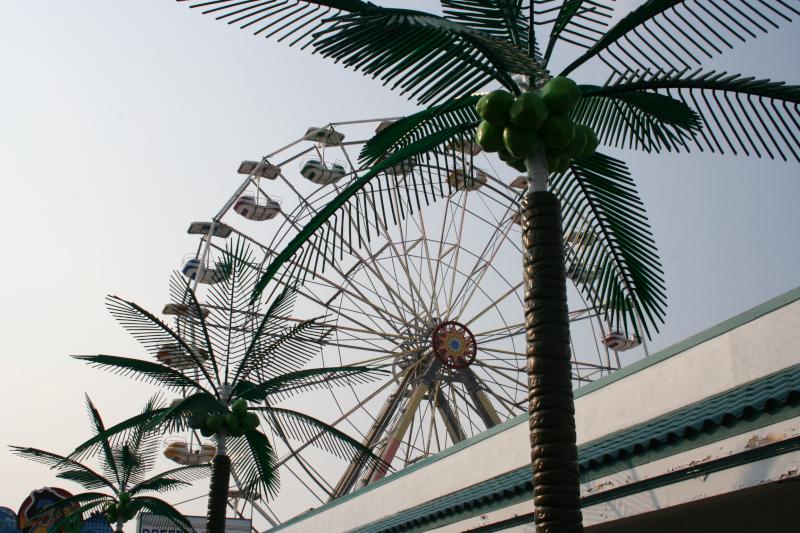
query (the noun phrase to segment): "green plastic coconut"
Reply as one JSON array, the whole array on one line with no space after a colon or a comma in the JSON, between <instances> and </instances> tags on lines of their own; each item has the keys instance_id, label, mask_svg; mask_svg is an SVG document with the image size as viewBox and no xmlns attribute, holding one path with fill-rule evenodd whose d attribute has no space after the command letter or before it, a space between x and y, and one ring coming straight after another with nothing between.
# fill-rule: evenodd
<instances>
[{"instance_id":1,"label":"green plastic coconut","mask_svg":"<svg viewBox=\"0 0 800 533\"><path fill-rule=\"evenodd\" d=\"M581 99L581 94L580 90L575 82L568 78L559 76L552 79L545 84L541 91L541 96L549 109L559 113L566 113L575 107Z\"/></svg>"},{"instance_id":2,"label":"green plastic coconut","mask_svg":"<svg viewBox=\"0 0 800 533\"><path fill-rule=\"evenodd\" d=\"M545 122L549 113L548 108L543 99L537 94L533 92L525 92L516 98L509 109L509 115L511 123L517 127L533 129L538 128Z\"/></svg>"},{"instance_id":3,"label":"green plastic coconut","mask_svg":"<svg viewBox=\"0 0 800 533\"><path fill-rule=\"evenodd\" d=\"M496 90L487 94L480 98L476 105L476 110L482 119L493 124L502 125L506 124L509 119L509 110L515 98L509 92L502 90Z\"/></svg>"},{"instance_id":4,"label":"green plastic coconut","mask_svg":"<svg viewBox=\"0 0 800 533\"><path fill-rule=\"evenodd\" d=\"M549 147L561 149L566 148L573 139L575 127L571 119L565 115L557 113L550 113L546 121L540 129L541 138L545 145Z\"/></svg>"},{"instance_id":5,"label":"green plastic coconut","mask_svg":"<svg viewBox=\"0 0 800 533\"><path fill-rule=\"evenodd\" d=\"M503 127L484 120L479 125L476 132L476 141L485 152L496 152L504 147L503 138Z\"/></svg>"},{"instance_id":6,"label":"green plastic coconut","mask_svg":"<svg viewBox=\"0 0 800 533\"><path fill-rule=\"evenodd\" d=\"M503 141L508 152L516 159L528 157L534 154L538 150L541 145L541 140L537 131L530 129L522 128L509 125L503 131Z\"/></svg>"}]
</instances>

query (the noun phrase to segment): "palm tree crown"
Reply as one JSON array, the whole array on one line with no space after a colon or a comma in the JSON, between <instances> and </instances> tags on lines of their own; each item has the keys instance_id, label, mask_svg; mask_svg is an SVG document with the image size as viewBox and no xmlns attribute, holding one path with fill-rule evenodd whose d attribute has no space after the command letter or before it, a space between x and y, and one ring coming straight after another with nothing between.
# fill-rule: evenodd
<instances>
[{"instance_id":1,"label":"palm tree crown","mask_svg":"<svg viewBox=\"0 0 800 533\"><path fill-rule=\"evenodd\" d=\"M110 523L116 525L117 531L122 531L122 525L144 511L152 513L181 529L193 530L183 515L166 502L149 494L159 494L187 487L194 481L210 474L209 465L194 465L178 467L156 474L151 474L159 453L161 433L146 429L142 424L133 427L125 435L115 439L104 438L106 427L99 413L87 395L86 402L94 437L99 438L99 454L100 472L76 460L36 448L11 446L12 453L45 464L57 472L57 478L75 482L88 491L65 499L39 512L42 513L59 512L63 517L51 527L53 531L68 530L80 526L81 519L102 510ZM153 412L156 402L150 401L141 414L146 415Z\"/></svg>"},{"instance_id":2,"label":"palm tree crown","mask_svg":"<svg viewBox=\"0 0 800 533\"><path fill-rule=\"evenodd\" d=\"M331 328L318 318L290 324L287 319L294 299L293 291L285 290L275 298L263 313L259 312L259 300L251 298L258 275L249 246L237 240L225 251L219 264L220 280L209 289L207 305L200 304L189 283L176 273L171 283L172 303L168 308L176 319L176 327L172 328L136 304L114 296L107 298L111 314L158 359L154 361L106 355L74 356L93 365L159 385L183 396L168 405L159 406L103 431L77 448L73 457L95 452L109 436L127 432L141 424L159 431L199 431L206 437L215 437L217 444L209 516L216 515L215 528L223 527L228 485L227 473L215 487L218 460L233 462L233 476L247 496L274 494L278 488L278 475L273 447L266 435L259 429L260 417L282 438L302 439L349 460L374 461L370 451L341 431L309 415L277 406L280 400L309 389L371 380L382 371L363 367L303 368L317 352Z\"/></svg>"}]
</instances>

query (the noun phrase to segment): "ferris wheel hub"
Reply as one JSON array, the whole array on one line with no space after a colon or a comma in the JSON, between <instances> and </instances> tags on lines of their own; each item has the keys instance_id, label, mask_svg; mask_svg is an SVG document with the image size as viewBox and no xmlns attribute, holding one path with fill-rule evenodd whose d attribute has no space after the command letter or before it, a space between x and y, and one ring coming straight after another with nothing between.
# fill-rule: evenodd
<instances>
[{"instance_id":1,"label":"ferris wheel hub","mask_svg":"<svg viewBox=\"0 0 800 533\"><path fill-rule=\"evenodd\" d=\"M456 369L462 369L470 366L475 359L477 352L477 344L471 331L464 325L455 321L446 321L437 325L432 332L432 347L435 355L446 366Z\"/></svg>"}]
</instances>

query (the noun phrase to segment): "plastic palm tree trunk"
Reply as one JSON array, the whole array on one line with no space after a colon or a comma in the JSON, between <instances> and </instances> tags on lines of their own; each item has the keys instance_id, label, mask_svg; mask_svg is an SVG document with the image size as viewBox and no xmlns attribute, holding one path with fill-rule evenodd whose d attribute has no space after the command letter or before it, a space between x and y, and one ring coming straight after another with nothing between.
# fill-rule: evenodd
<instances>
[{"instance_id":1,"label":"plastic palm tree trunk","mask_svg":"<svg viewBox=\"0 0 800 533\"><path fill-rule=\"evenodd\" d=\"M217 452L212 463L212 473L209 494L206 528L208 533L224 533L226 522L226 513L228 493L230 477L231 461L227 453L225 439L225 435L217 435Z\"/></svg>"},{"instance_id":2,"label":"plastic palm tree trunk","mask_svg":"<svg viewBox=\"0 0 800 533\"><path fill-rule=\"evenodd\" d=\"M525 290L524 307L526 326L529 422L536 529L540 533L583 531L578 476L576 437L571 377L570 340L566 287L566 276L560 200L546 189L547 170L543 152L528 160L529 187L520 206L523 232L523 259Z\"/></svg>"}]
</instances>

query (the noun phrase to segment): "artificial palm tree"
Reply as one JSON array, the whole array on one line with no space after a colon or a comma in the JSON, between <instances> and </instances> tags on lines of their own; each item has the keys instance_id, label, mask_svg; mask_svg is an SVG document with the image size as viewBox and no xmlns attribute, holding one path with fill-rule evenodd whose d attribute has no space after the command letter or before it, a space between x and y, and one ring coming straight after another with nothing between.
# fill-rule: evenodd
<instances>
[{"instance_id":1,"label":"artificial palm tree","mask_svg":"<svg viewBox=\"0 0 800 533\"><path fill-rule=\"evenodd\" d=\"M113 316L157 358L159 362L107 355L74 356L94 365L141 380L149 381L182 395L169 405L154 409L107 429L78 447L72 456L77 457L97 451L110 435L123 434L142 424L161 431L199 430L205 437L214 437L216 446L209 492L207 528L210 532L223 532L232 464L241 490L249 495L273 495L279 487L273 446L260 428L260 414L279 437L302 439L349 460L371 461L376 458L359 443L335 428L311 416L275 405L280 400L305 390L347 383L362 383L370 380L383 371L361 367L303 368L317 353L332 327L317 318L290 324L287 319L294 300L294 292L284 289L261 314L259 300L251 298L259 274L253 253L242 239L228 245L216 269L217 282L209 287L207 304L201 305L190 283L176 273L171 282L172 303L169 308L176 317L176 328L172 328L138 305L114 296L108 297L108 306Z\"/></svg>"},{"instance_id":2,"label":"artificial palm tree","mask_svg":"<svg viewBox=\"0 0 800 533\"><path fill-rule=\"evenodd\" d=\"M257 289L262 290L277 276L304 276L297 259L316 265L309 257L320 255L332 262L330 218L349 219L360 239L370 217L379 217L374 196L386 194L390 184L420 192L416 180L439 180L439 190L430 183L430 194L448 194L441 185L441 176L472 157L462 150L479 125L475 92L497 83L515 95L539 91L553 76L578 76L583 65L605 66L610 76L604 84L580 84L580 102L569 113L570 120L592 128L603 145L649 152L705 150L800 161L799 87L707 70L706 63L723 52L789 22L800 14L798 0L774 2L683 0L645 0L633 11L617 16L612 0L441 0L442 15L383 7L359 0L180 0L242 30L305 47L372 77L430 107L397 122L376 135L361 155L366 172L346 186L338 197L317 214L269 266ZM577 273L579 288L594 305L603 310L613 329L649 336L665 318L665 291L660 264L643 207L625 163L602 153L575 158L564 168L549 168L546 150L539 149L525 158L528 186L521 200L531 443L537 526L544 531L571 531L581 529L566 303L566 273ZM417 160L416 175L388 183L387 171L410 158ZM578 56L562 68L553 67L554 50L565 45ZM590 235L582 247L565 249L562 233Z\"/></svg>"},{"instance_id":3,"label":"artificial palm tree","mask_svg":"<svg viewBox=\"0 0 800 533\"><path fill-rule=\"evenodd\" d=\"M152 495L190 486L192 481L208 475L210 471L208 465L192 465L175 468L150 476L159 453L161 433L149 430L143 425L133 426L123 439L111 440L103 435L107 429L99 413L87 395L86 402L94 436L100 438L100 472L78 461L36 448L11 446L12 453L47 465L58 473L57 478L75 482L88 491L69 497L41 510L39 514L57 513L63 517L50 527L54 531L77 531L83 518L102 511L117 533L121 533L125 523L131 520L141 511L146 511L158 516L178 528L189 531L194 530L184 516L168 503ZM154 410L155 404L152 400L146 406L142 414L147 415Z\"/></svg>"}]
</instances>

